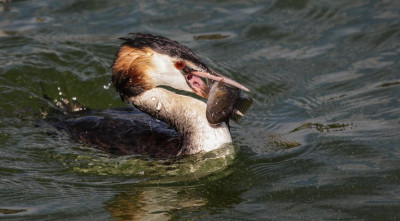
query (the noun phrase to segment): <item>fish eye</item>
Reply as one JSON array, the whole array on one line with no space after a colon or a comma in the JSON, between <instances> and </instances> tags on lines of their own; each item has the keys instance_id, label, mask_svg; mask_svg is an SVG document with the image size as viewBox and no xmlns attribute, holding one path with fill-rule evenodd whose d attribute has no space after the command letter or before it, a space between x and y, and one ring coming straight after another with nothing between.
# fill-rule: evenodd
<instances>
[{"instance_id":1,"label":"fish eye","mask_svg":"<svg viewBox=\"0 0 400 221\"><path fill-rule=\"evenodd\" d=\"M185 66L185 65L184 61L176 61L178 62L174 62L176 63L174 64L177 69L182 70Z\"/></svg>"}]
</instances>

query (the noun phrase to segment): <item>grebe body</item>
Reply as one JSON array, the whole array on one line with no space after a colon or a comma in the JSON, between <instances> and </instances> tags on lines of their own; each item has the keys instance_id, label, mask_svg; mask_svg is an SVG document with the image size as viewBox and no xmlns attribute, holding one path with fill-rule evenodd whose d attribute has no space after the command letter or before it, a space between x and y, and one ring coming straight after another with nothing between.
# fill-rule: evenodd
<instances>
[{"instance_id":1,"label":"grebe body","mask_svg":"<svg viewBox=\"0 0 400 221\"><path fill-rule=\"evenodd\" d=\"M224 144L232 142L228 124L229 118L234 112L234 106L240 107L242 102L238 91L248 89L235 81L224 76L205 65L189 48L167 38L145 34L134 34L135 38L122 38L123 42L116 55L112 68L112 82L120 96L122 100L135 107L97 112L93 115L91 110L87 110L69 113L62 122L58 121L59 127L65 127L77 140L113 154L143 155L162 158L186 155L215 150ZM167 87L195 94L192 96L182 95L169 90ZM210 123L213 118L213 109L216 114L222 111L226 114ZM213 100L207 103L195 96ZM251 104L247 98L246 110ZM207 79L208 86L202 79ZM219 83L218 87L211 86ZM238 113L243 114L245 110ZM230 98L232 94L236 95Z\"/></svg>"}]
</instances>

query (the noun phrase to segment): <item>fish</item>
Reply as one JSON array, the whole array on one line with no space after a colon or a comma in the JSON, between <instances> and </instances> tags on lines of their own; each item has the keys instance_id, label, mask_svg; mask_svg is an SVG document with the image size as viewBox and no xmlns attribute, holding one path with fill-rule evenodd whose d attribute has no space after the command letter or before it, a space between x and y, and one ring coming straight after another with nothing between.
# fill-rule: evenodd
<instances>
[{"instance_id":1,"label":"fish","mask_svg":"<svg viewBox=\"0 0 400 221\"><path fill-rule=\"evenodd\" d=\"M253 103L253 99L243 94L241 94L241 90L237 88L225 83L222 81L219 82L215 81L211 83L209 88L209 92L207 100L206 117L209 123L214 125L219 124L223 122L228 122L230 119L236 122L245 114L252 104Z\"/></svg>"}]
</instances>

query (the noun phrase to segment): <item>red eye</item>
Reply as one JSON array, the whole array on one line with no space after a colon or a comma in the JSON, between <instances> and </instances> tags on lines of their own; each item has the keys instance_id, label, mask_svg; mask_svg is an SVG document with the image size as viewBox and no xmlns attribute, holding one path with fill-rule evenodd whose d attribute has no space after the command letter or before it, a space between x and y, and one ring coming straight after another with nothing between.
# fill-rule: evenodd
<instances>
[{"instance_id":1,"label":"red eye","mask_svg":"<svg viewBox=\"0 0 400 221\"><path fill-rule=\"evenodd\" d=\"M184 68L185 67L185 63L182 61L179 61L175 62L175 67L180 70Z\"/></svg>"}]
</instances>

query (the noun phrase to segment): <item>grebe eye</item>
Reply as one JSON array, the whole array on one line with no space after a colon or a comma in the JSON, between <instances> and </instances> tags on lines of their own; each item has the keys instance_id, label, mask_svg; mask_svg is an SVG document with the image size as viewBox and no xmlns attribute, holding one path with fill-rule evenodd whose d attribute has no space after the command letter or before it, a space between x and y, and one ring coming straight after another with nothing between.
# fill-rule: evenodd
<instances>
[{"instance_id":1,"label":"grebe eye","mask_svg":"<svg viewBox=\"0 0 400 221\"><path fill-rule=\"evenodd\" d=\"M184 61L179 61L175 62L175 67L180 70L182 70L185 66L185 65Z\"/></svg>"}]
</instances>

